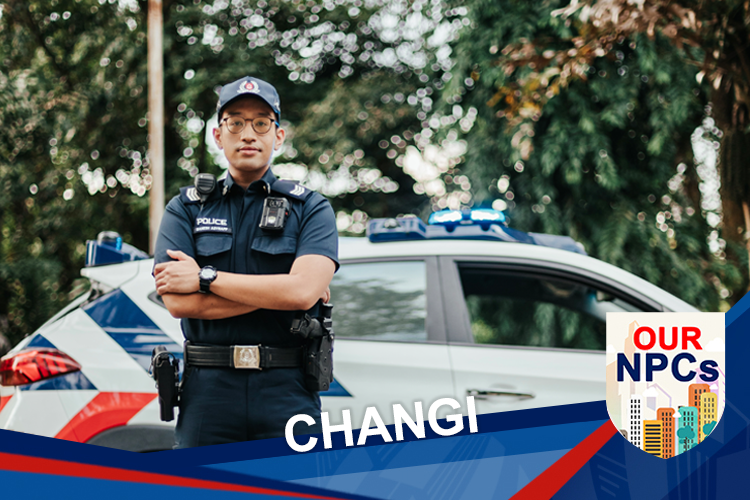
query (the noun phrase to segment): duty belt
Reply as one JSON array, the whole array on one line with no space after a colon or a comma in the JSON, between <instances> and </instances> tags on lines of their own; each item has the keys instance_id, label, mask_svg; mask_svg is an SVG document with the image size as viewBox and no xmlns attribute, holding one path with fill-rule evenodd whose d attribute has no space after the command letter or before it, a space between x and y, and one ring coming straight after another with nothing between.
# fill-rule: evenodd
<instances>
[{"instance_id":1,"label":"duty belt","mask_svg":"<svg viewBox=\"0 0 750 500\"><path fill-rule=\"evenodd\" d=\"M255 345L220 346L208 345L198 345L185 343L185 365L200 367L227 367L239 369L253 369L260 370L268 368L287 368L303 366L303 348L277 348Z\"/></svg>"}]
</instances>

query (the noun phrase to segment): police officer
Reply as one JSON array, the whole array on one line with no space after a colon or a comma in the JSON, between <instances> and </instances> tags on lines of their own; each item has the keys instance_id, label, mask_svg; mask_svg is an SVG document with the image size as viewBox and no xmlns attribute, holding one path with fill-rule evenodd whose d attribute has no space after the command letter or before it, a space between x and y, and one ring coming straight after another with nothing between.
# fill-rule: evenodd
<instances>
[{"instance_id":1,"label":"police officer","mask_svg":"<svg viewBox=\"0 0 750 500\"><path fill-rule=\"evenodd\" d=\"M320 397L306 388L301 366L304 340L289 331L296 313L310 309L321 299L327 301L329 284L337 267L338 240L333 209L324 197L296 183L277 179L269 168L273 153L281 147L286 133L280 126L280 103L276 88L259 78L246 77L223 86L218 101L218 127L213 130L215 141L230 163L226 178L213 185L186 187L167 206L156 244L154 273L158 292L172 315L181 318L186 341L186 365L177 424L175 449L283 436L287 420L297 414L308 414L316 420L315 426L295 425L295 433L320 433Z\"/></svg>"}]
</instances>

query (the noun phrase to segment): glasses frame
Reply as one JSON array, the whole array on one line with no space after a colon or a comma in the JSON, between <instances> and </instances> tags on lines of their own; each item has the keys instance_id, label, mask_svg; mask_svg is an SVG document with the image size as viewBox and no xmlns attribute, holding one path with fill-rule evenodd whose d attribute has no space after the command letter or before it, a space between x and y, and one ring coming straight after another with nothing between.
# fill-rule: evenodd
<instances>
[{"instance_id":1,"label":"glasses frame","mask_svg":"<svg viewBox=\"0 0 750 500\"><path fill-rule=\"evenodd\" d=\"M264 135L270 132L271 128L264 132L259 132L255 126L254 121L258 119L270 119L263 116L249 119L238 117L224 117L219 123L219 127L223 124L227 123L227 129L229 133L236 135L240 134L244 131L246 127L248 122L250 122L252 128L255 133L259 135ZM239 131L233 132L229 127L227 121L231 118L241 119L244 121L243 126ZM275 124L277 128L280 128L280 125L278 121L274 119L270 120Z\"/></svg>"}]
</instances>

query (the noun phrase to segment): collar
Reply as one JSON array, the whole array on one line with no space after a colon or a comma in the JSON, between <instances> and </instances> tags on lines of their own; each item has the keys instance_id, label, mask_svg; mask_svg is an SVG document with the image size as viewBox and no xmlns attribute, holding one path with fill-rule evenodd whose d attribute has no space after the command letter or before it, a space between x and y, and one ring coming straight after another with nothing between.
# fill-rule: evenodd
<instances>
[{"instance_id":1,"label":"collar","mask_svg":"<svg viewBox=\"0 0 750 500\"><path fill-rule=\"evenodd\" d=\"M231 175L227 169L227 173L226 176L224 180L224 186L222 191L222 195L225 195L231 190L235 183Z\"/></svg>"},{"instance_id":2,"label":"collar","mask_svg":"<svg viewBox=\"0 0 750 500\"><path fill-rule=\"evenodd\" d=\"M277 178L273 173L269 166L260 180L255 181L250 184L247 191L250 192L255 192L259 191L263 192L267 195L270 194L270 190L274 183L276 182ZM224 183L222 194L225 195L230 192L236 183L229 172L228 170Z\"/></svg>"}]
</instances>

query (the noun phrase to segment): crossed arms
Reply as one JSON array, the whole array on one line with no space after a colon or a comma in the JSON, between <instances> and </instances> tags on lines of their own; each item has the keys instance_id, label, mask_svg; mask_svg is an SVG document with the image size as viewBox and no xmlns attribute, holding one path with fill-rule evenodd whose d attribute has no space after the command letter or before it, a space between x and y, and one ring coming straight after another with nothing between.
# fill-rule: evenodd
<instances>
[{"instance_id":1,"label":"crossed arms","mask_svg":"<svg viewBox=\"0 0 750 500\"><path fill-rule=\"evenodd\" d=\"M211 286L211 294L199 294L199 267L195 260L181 251L167 250L167 254L175 260L158 264L154 268L157 292L161 295L168 310L175 318L221 319L248 313L258 309L291 310L308 310L321 298L327 302L330 297L328 286L335 271L335 264L330 258L320 255L304 255L295 259L289 274L259 275L247 275L220 271Z\"/></svg>"}]
</instances>

